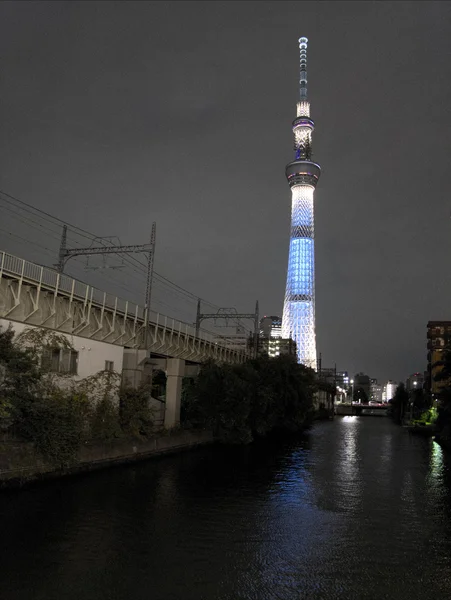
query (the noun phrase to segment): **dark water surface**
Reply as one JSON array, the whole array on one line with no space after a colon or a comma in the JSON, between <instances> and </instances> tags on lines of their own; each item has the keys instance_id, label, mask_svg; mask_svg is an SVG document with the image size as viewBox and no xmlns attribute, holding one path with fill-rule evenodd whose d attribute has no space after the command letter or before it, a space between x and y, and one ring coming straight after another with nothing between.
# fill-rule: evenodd
<instances>
[{"instance_id":1,"label":"dark water surface","mask_svg":"<svg viewBox=\"0 0 451 600\"><path fill-rule=\"evenodd\" d=\"M302 440L231 449L207 447L179 455L50 483L25 490L0 493L0 599L5 600L113 600L358 599L451 599L451 459L433 441L411 437L384 417L339 417L333 422L318 423Z\"/></svg>"}]
</instances>

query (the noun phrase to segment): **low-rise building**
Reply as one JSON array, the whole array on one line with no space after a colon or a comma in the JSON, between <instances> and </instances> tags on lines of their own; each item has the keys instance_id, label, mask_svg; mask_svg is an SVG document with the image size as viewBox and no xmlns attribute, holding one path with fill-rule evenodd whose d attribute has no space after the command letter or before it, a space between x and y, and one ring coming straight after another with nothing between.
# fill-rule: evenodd
<instances>
[{"instance_id":1,"label":"low-rise building","mask_svg":"<svg viewBox=\"0 0 451 600\"><path fill-rule=\"evenodd\" d=\"M336 367L330 368L320 366L317 376L318 377L318 381L334 388L335 392L334 397L336 401L341 402L347 401L346 400L348 392L349 380L348 371L337 371ZM324 401L324 394L320 395L322 400Z\"/></svg>"},{"instance_id":2,"label":"low-rise building","mask_svg":"<svg viewBox=\"0 0 451 600\"><path fill-rule=\"evenodd\" d=\"M395 381L390 380L383 386L382 397L382 401L385 402L389 402L394 396L398 385Z\"/></svg>"},{"instance_id":3,"label":"low-rise building","mask_svg":"<svg viewBox=\"0 0 451 600\"><path fill-rule=\"evenodd\" d=\"M382 403L382 398L383 386L378 383L377 379L371 377L370 382L370 396L369 400L372 402Z\"/></svg>"},{"instance_id":4,"label":"low-rise building","mask_svg":"<svg viewBox=\"0 0 451 600\"><path fill-rule=\"evenodd\" d=\"M271 337L268 341L268 355L271 357L276 357L280 355L296 355L296 344L293 339L277 338Z\"/></svg>"},{"instance_id":5,"label":"low-rise building","mask_svg":"<svg viewBox=\"0 0 451 600\"><path fill-rule=\"evenodd\" d=\"M291 339L282 338L281 330L282 320L279 316L265 316L260 321L259 353L266 353L270 357L276 357L283 354L294 355L296 354L296 343Z\"/></svg>"},{"instance_id":6,"label":"low-rise building","mask_svg":"<svg viewBox=\"0 0 451 600\"><path fill-rule=\"evenodd\" d=\"M277 337L282 337L281 329L282 325L282 321L281 317L277 316L263 316L260 321L260 337L264 338Z\"/></svg>"},{"instance_id":7,"label":"low-rise building","mask_svg":"<svg viewBox=\"0 0 451 600\"><path fill-rule=\"evenodd\" d=\"M79 381L103 371L114 371L122 375L124 348L121 346L65 333L55 332L59 336L66 338L70 344L70 348L46 348L43 358L46 362L47 369L51 372L72 376L75 381ZM0 328L4 330L11 326L16 336L22 334L27 330L46 329L0 318Z\"/></svg>"},{"instance_id":8,"label":"low-rise building","mask_svg":"<svg viewBox=\"0 0 451 600\"><path fill-rule=\"evenodd\" d=\"M427 379L425 383L425 388L433 396L439 394L441 390L448 382L444 381L435 381L435 378L442 368L439 363L442 359L444 350L450 347L451 337L451 321L428 321L427 326Z\"/></svg>"},{"instance_id":9,"label":"low-rise building","mask_svg":"<svg viewBox=\"0 0 451 600\"><path fill-rule=\"evenodd\" d=\"M368 402L370 399L370 380L369 376L361 372L354 375L354 382L353 386L354 390L354 399L363 402Z\"/></svg>"}]
</instances>

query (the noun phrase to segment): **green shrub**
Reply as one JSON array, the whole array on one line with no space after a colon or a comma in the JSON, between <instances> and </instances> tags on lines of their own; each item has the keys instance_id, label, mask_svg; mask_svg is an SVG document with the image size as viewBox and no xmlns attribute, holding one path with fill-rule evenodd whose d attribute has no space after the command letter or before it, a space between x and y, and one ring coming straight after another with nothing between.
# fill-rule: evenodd
<instances>
[{"instance_id":1,"label":"green shrub","mask_svg":"<svg viewBox=\"0 0 451 600\"><path fill-rule=\"evenodd\" d=\"M121 437L122 433L119 421L119 415L117 406L113 403L112 399L106 396L95 406L92 412L90 427L90 439L95 441L108 442Z\"/></svg>"},{"instance_id":2,"label":"green shrub","mask_svg":"<svg viewBox=\"0 0 451 600\"><path fill-rule=\"evenodd\" d=\"M62 468L68 467L75 462L82 439L83 433L83 416L78 403L71 395L55 395L39 399L30 399L21 403L20 417L17 417L15 423L17 432L25 438L33 442L37 450L48 460L57 467Z\"/></svg>"},{"instance_id":3,"label":"green shrub","mask_svg":"<svg viewBox=\"0 0 451 600\"><path fill-rule=\"evenodd\" d=\"M120 408L119 410L121 427L125 434L130 435L135 437L152 435L153 429L153 410L149 407L150 393L150 389L147 385L136 389L125 387L120 391Z\"/></svg>"},{"instance_id":4,"label":"green shrub","mask_svg":"<svg viewBox=\"0 0 451 600\"><path fill-rule=\"evenodd\" d=\"M241 365L219 365L211 361L204 364L196 380L185 388L182 400L182 414L184 422L212 429L219 440L229 443L247 443L253 440L256 435L262 436L275 429L295 431L304 427L311 414L313 394L315 390L315 376L313 370L297 364L293 357L281 356L276 358L264 357L249 361Z\"/></svg>"},{"instance_id":5,"label":"green shrub","mask_svg":"<svg viewBox=\"0 0 451 600\"><path fill-rule=\"evenodd\" d=\"M37 329L26 330L15 341L12 327L0 331L0 424L2 428L9 428L23 438L32 441L37 451L58 468L66 468L75 462L82 442L92 440L105 442L119 438L123 435L148 435L152 426L152 415L147 403L148 396L144 390L120 392L120 374L104 370L77 383L69 377L50 372L42 363L42 356L48 348L62 347L71 348L69 340L60 334Z\"/></svg>"}]
</instances>

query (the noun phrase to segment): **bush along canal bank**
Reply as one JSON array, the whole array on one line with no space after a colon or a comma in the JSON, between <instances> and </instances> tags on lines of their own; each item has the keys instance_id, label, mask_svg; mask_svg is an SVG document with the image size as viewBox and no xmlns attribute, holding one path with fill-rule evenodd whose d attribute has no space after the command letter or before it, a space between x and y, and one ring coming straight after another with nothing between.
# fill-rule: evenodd
<instances>
[{"instance_id":1,"label":"bush along canal bank","mask_svg":"<svg viewBox=\"0 0 451 600\"><path fill-rule=\"evenodd\" d=\"M214 432L215 438L220 442L232 444L247 444L270 433L302 431L312 423L317 413L314 406L314 399L319 388L315 372L309 368L297 363L293 356L283 355L275 358L262 357L237 365L219 364L208 362L202 366L196 379L191 380L185 387L182 399L181 421L185 426L205 428Z\"/></svg>"},{"instance_id":2,"label":"bush along canal bank","mask_svg":"<svg viewBox=\"0 0 451 600\"><path fill-rule=\"evenodd\" d=\"M12 329L0 332L0 485L14 484L85 471L145 458L167 452L172 452L215 441L226 444L246 444L270 434L300 432L310 425L319 414L314 408L314 400L321 387L313 370L297 363L293 356L280 356L276 358L261 357L239 365L205 363L196 377L184 380L181 408L181 426L175 429L163 430L155 420L150 403L152 399L152 384L141 386L137 389L122 386L119 374L105 370L80 382L51 371L45 357L68 341L52 331L33 332L27 336L15 338Z\"/></svg>"},{"instance_id":3,"label":"bush along canal bank","mask_svg":"<svg viewBox=\"0 0 451 600\"><path fill-rule=\"evenodd\" d=\"M451 452L451 352L447 351L442 360L435 365L442 368L434 378L434 380L442 383L437 394L428 394L423 390L414 390L410 397L403 384L399 385L392 400L390 400L390 415L396 423L406 428L409 433L424 437L431 437L445 449Z\"/></svg>"}]
</instances>

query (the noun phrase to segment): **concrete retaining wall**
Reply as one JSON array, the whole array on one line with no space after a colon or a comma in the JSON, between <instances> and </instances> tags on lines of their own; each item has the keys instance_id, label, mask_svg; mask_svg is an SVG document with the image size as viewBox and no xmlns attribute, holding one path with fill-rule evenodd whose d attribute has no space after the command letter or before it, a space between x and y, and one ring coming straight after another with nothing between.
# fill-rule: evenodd
<instances>
[{"instance_id":1,"label":"concrete retaining wall","mask_svg":"<svg viewBox=\"0 0 451 600\"><path fill-rule=\"evenodd\" d=\"M35 452L32 443L12 439L0 441L0 487L19 485L36 480L59 477L74 473L78 473L148 458L152 456L183 450L199 445L213 443L213 434L209 431L178 431L156 435L150 439L144 441L138 440L118 440L112 443L104 444L86 444L80 449L78 462L72 467L64 471L56 469Z\"/></svg>"}]
</instances>

